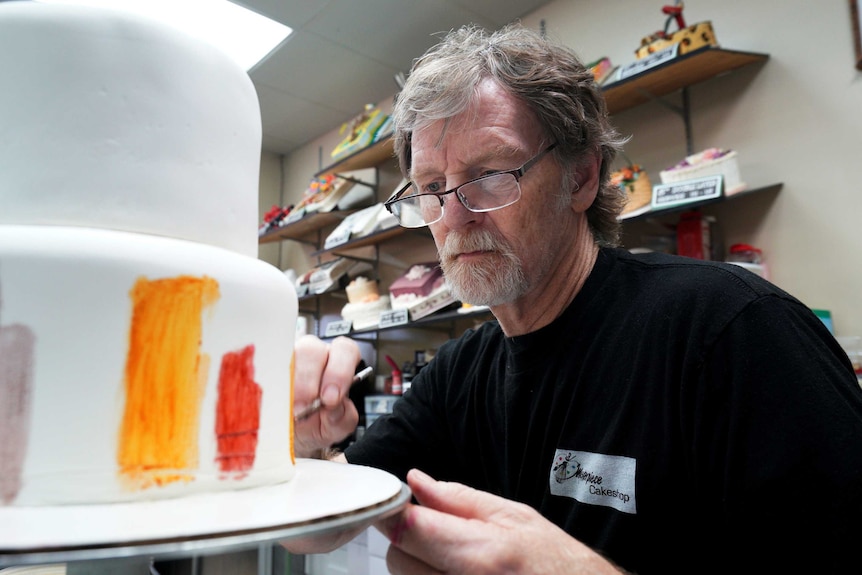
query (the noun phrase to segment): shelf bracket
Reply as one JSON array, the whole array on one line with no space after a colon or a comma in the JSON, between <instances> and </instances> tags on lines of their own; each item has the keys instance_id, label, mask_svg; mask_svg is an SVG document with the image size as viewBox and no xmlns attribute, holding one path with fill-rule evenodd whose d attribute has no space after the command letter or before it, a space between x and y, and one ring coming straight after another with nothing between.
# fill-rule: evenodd
<instances>
[{"instance_id":1,"label":"shelf bracket","mask_svg":"<svg viewBox=\"0 0 862 575\"><path fill-rule=\"evenodd\" d=\"M686 144L687 155L691 155L694 153L693 144L693 139L690 115L690 97L688 87L684 87L681 91L682 109L682 117L684 124Z\"/></svg>"},{"instance_id":2,"label":"shelf bracket","mask_svg":"<svg viewBox=\"0 0 862 575\"><path fill-rule=\"evenodd\" d=\"M681 100L681 104L677 105L666 100L660 97L657 97L645 90L638 90L644 95L651 100L656 102L667 109L680 116L682 119L684 126L686 146L686 155L691 155L694 153L693 138L691 124L690 96L688 87L684 87L680 89Z\"/></svg>"}]
</instances>

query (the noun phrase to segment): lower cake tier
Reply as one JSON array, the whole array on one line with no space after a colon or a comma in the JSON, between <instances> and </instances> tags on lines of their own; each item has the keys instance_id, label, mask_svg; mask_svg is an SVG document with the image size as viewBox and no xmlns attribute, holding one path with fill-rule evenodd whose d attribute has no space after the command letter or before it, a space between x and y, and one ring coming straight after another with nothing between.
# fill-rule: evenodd
<instances>
[{"instance_id":1,"label":"lower cake tier","mask_svg":"<svg viewBox=\"0 0 862 575\"><path fill-rule=\"evenodd\" d=\"M208 245L161 237L86 228L0 225L0 392L0 505L33 506L146 500L239 489L290 481L295 471L292 441L292 361L298 300L292 283L278 269L260 260Z\"/></svg>"}]
</instances>

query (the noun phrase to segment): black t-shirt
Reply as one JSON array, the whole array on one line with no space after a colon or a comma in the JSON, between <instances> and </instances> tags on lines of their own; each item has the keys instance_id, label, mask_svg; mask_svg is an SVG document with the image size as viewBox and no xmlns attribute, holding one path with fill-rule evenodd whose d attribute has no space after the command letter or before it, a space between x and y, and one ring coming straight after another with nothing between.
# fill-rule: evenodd
<instances>
[{"instance_id":1,"label":"black t-shirt","mask_svg":"<svg viewBox=\"0 0 862 575\"><path fill-rule=\"evenodd\" d=\"M645 573L681 569L691 573L748 571L750 557L769 569L809 567L823 573L847 560L862 570L862 557L844 545L862 529L862 393L846 355L819 319L806 306L768 282L736 266L657 254L633 255L618 249L602 249L591 275L570 306L550 325L524 336L506 338L496 322L487 323L442 346L389 415L378 419L346 453L349 462L380 467L402 477L414 466L441 480L456 481L532 506L557 525L627 569Z\"/></svg>"}]
</instances>

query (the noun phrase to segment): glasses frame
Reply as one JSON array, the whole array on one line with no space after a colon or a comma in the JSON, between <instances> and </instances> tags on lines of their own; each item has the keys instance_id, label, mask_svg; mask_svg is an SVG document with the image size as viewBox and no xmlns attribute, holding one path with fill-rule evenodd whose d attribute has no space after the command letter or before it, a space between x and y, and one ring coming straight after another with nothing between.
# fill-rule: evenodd
<instances>
[{"instance_id":1,"label":"glasses frame","mask_svg":"<svg viewBox=\"0 0 862 575\"><path fill-rule=\"evenodd\" d=\"M439 217L418 227L424 227L438 222L443 218L445 207L443 197L454 193L458 199L467 210L474 213L482 213L494 211L517 203L521 198L520 180L529 169L535 165L548 153L556 147L557 143L553 143L519 167L514 169L487 174L463 183L449 190L438 192L419 193L403 196L414 184L409 180L404 186L392 194L384 203L384 207L401 222L400 217L393 212L392 205L401 201L422 196L435 196L440 203L441 210ZM519 191L518 198L513 202L492 208L476 209L469 207L466 199L460 191L463 187L486 179L504 174L512 175L515 179Z\"/></svg>"}]
</instances>

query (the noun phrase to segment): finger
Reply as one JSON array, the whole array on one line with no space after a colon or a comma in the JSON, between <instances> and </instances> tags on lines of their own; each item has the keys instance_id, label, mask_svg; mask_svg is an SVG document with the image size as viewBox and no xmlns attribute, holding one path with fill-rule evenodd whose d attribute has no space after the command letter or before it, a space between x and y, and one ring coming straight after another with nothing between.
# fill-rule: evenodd
<instances>
[{"instance_id":1,"label":"finger","mask_svg":"<svg viewBox=\"0 0 862 575\"><path fill-rule=\"evenodd\" d=\"M474 572L483 560L503 557L512 547L502 539L506 532L517 532L530 514L526 506L455 483L436 481L424 473L414 469L409 472L407 477L410 488L419 505L409 505L397 515L378 522L375 526L388 537L392 545L419 561L442 571Z\"/></svg>"},{"instance_id":2,"label":"finger","mask_svg":"<svg viewBox=\"0 0 862 575\"><path fill-rule=\"evenodd\" d=\"M294 372L295 376L294 401L296 409L305 407L315 398L319 396L320 384L329 356L329 344L311 335L301 335L294 344Z\"/></svg>"},{"instance_id":3,"label":"finger","mask_svg":"<svg viewBox=\"0 0 862 575\"><path fill-rule=\"evenodd\" d=\"M464 518L487 520L499 511L512 508L513 502L482 491L477 490L458 483L443 482L437 481L418 469L413 469L408 472L407 480L413 494L417 501L424 506L448 514Z\"/></svg>"},{"instance_id":4,"label":"finger","mask_svg":"<svg viewBox=\"0 0 862 575\"><path fill-rule=\"evenodd\" d=\"M465 531L468 529L465 520L417 505L410 504L397 514L377 522L374 526L387 537L393 547L414 558L421 563L445 572L450 564L453 556L465 552L469 547L470 534Z\"/></svg>"},{"instance_id":5,"label":"finger","mask_svg":"<svg viewBox=\"0 0 862 575\"><path fill-rule=\"evenodd\" d=\"M363 524L343 530L293 538L286 540L280 541L279 544L293 554L310 554L327 553L341 547L351 541L363 531L369 527L364 522Z\"/></svg>"},{"instance_id":6,"label":"finger","mask_svg":"<svg viewBox=\"0 0 862 575\"><path fill-rule=\"evenodd\" d=\"M321 433L323 436L331 439L333 443L339 442L355 430L359 417L357 409L353 402L347 397L334 407L326 407L319 412Z\"/></svg>"},{"instance_id":7,"label":"finger","mask_svg":"<svg viewBox=\"0 0 862 575\"><path fill-rule=\"evenodd\" d=\"M294 450L298 457L318 457L320 448L327 447L341 442L355 430L359 417L356 407L348 397L341 404L332 408L324 408L303 420L299 421L294 420L295 429L294 440Z\"/></svg>"},{"instance_id":8,"label":"finger","mask_svg":"<svg viewBox=\"0 0 862 575\"><path fill-rule=\"evenodd\" d=\"M320 393L321 401L324 407L334 407L348 396L354 373L361 359L361 355L357 344L351 339L344 337L336 337L331 343L329 347L327 363L320 382Z\"/></svg>"},{"instance_id":9,"label":"finger","mask_svg":"<svg viewBox=\"0 0 862 575\"><path fill-rule=\"evenodd\" d=\"M294 412L304 409L315 398L319 397L324 389L334 387L335 400L322 398L322 410L304 420L295 422L294 446L296 454L302 457L312 456L322 447L326 447L343 440L354 430L358 421L358 413L348 395L355 368L361 359L358 347L355 342L347 338L339 338L327 343L312 335L304 335L297 339L295 346L294 385Z\"/></svg>"},{"instance_id":10,"label":"finger","mask_svg":"<svg viewBox=\"0 0 862 575\"><path fill-rule=\"evenodd\" d=\"M413 556L406 553L397 547L390 545L386 557L387 568L390 574L395 575L431 575L444 573L425 563Z\"/></svg>"},{"instance_id":11,"label":"finger","mask_svg":"<svg viewBox=\"0 0 862 575\"><path fill-rule=\"evenodd\" d=\"M420 505L409 504L397 515L385 519L374 525L390 539L391 545L420 563L415 564L393 552L393 558L400 565L428 565L443 572L474 575L507 572L520 572L524 558L529 556L531 572L553 573L568 572L573 569L579 572L616 573L616 569L592 550L572 537L528 506L455 483L439 482L416 470L408 472L408 484ZM578 564L590 570L577 570Z\"/></svg>"}]
</instances>

